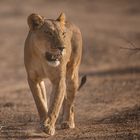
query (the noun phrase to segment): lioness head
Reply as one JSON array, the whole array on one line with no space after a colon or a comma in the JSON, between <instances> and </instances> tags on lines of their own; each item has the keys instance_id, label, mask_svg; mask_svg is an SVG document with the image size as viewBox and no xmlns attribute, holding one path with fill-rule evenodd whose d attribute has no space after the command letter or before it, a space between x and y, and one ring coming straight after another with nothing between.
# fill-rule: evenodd
<instances>
[{"instance_id":1,"label":"lioness head","mask_svg":"<svg viewBox=\"0 0 140 140\"><path fill-rule=\"evenodd\" d=\"M40 54L44 56L49 65L53 66L57 66L60 64L61 58L63 55L65 51L65 40L66 36L65 19L65 14L63 13L61 13L59 17L55 20L50 19L46 19L43 17L37 14L31 14L28 18L28 23L30 30L31 35L32 33L32 42L35 47L36 47Z\"/></svg>"}]
</instances>

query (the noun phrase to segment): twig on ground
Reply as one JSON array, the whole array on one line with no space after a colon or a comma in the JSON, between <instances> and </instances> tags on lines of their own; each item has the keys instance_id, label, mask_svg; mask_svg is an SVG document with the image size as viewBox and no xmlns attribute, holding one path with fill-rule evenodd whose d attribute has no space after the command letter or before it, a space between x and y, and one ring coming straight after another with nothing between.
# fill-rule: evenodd
<instances>
[{"instance_id":1,"label":"twig on ground","mask_svg":"<svg viewBox=\"0 0 140 140\"><path fill-rule=\"evenodd\" d=\"M131 45L131 47L124 47L120 46L121 49L126 49L134 51L140 51L140 48L139 47L135 47L137 46L131 41L121 36L121 38L127 42L127 43Z\"/></svg>"}]
</instances>

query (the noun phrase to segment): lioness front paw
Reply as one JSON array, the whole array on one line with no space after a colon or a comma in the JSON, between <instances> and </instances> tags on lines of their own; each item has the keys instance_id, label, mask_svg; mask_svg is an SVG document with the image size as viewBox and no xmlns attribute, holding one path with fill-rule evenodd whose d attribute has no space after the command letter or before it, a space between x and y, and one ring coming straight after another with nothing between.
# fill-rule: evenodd
<instances>
[{"instance_id":1,"label":"lioness front paw","mask_svg":"<svg viewBox=\"0 0 140 140\"><path fill-rule=\"evenodd\" d=\"M54 135L55 133L55 129L54 125L52 125L49 123L44 123L40 125L42 126L41 127L42 131L49 135Z\"/></svg>"},{"instance_id":2,"label":"lioness front paw","mask_svg":"<svg viewBox=\"0 0 140 140\"><path fill-rule=\"evenodd\" d=\"M75 128L75 124L73 123L71 123L67 121L63 122L62 121L61 128L64 129Z\"/></svg>"}]
</instances>

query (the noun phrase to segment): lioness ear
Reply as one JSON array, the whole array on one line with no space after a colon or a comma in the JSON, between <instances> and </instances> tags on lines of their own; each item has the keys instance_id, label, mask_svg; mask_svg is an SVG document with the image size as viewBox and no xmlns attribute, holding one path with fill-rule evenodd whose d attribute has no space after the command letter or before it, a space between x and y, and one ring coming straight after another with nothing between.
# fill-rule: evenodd
<instances>
[{"instance_id":1,"label":"lioness ear","mask_svg":"<svg viewBox=\"0 0 140 140\"><path fill-rule=\"evenodd\" d=\"M30 15L29 16L27 20L28 24L30 29L34 30L40 28L44 23L44 18L37 14L34 14L34 13Z\"/></svg>"},{"instance_id":2,"label":"lioness ear","mask_svg":"<svg viewBox=\"0 0 140 140\"><path fill-rule=\"evenodd\" d=\"M58 16L57 21L61 21L59 22L63 25L65 25L66 18L64 13L61 13L59 17Z\"/></svg>"}]
</instances>

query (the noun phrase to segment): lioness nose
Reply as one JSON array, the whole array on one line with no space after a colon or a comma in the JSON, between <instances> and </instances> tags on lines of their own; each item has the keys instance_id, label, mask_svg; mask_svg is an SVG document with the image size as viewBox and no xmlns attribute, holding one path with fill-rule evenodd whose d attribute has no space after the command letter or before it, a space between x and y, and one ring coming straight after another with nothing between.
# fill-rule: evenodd
<instances>
[{"instance_id":1,"label":"lioness nose","mask_svg":"<svg viewBox=\"0 0 140 140\"><path fill-rule=\"evenodd\" d=\"M64 47L56 47L61 51L63 51Z\"/></svg>"}]
</instances>

